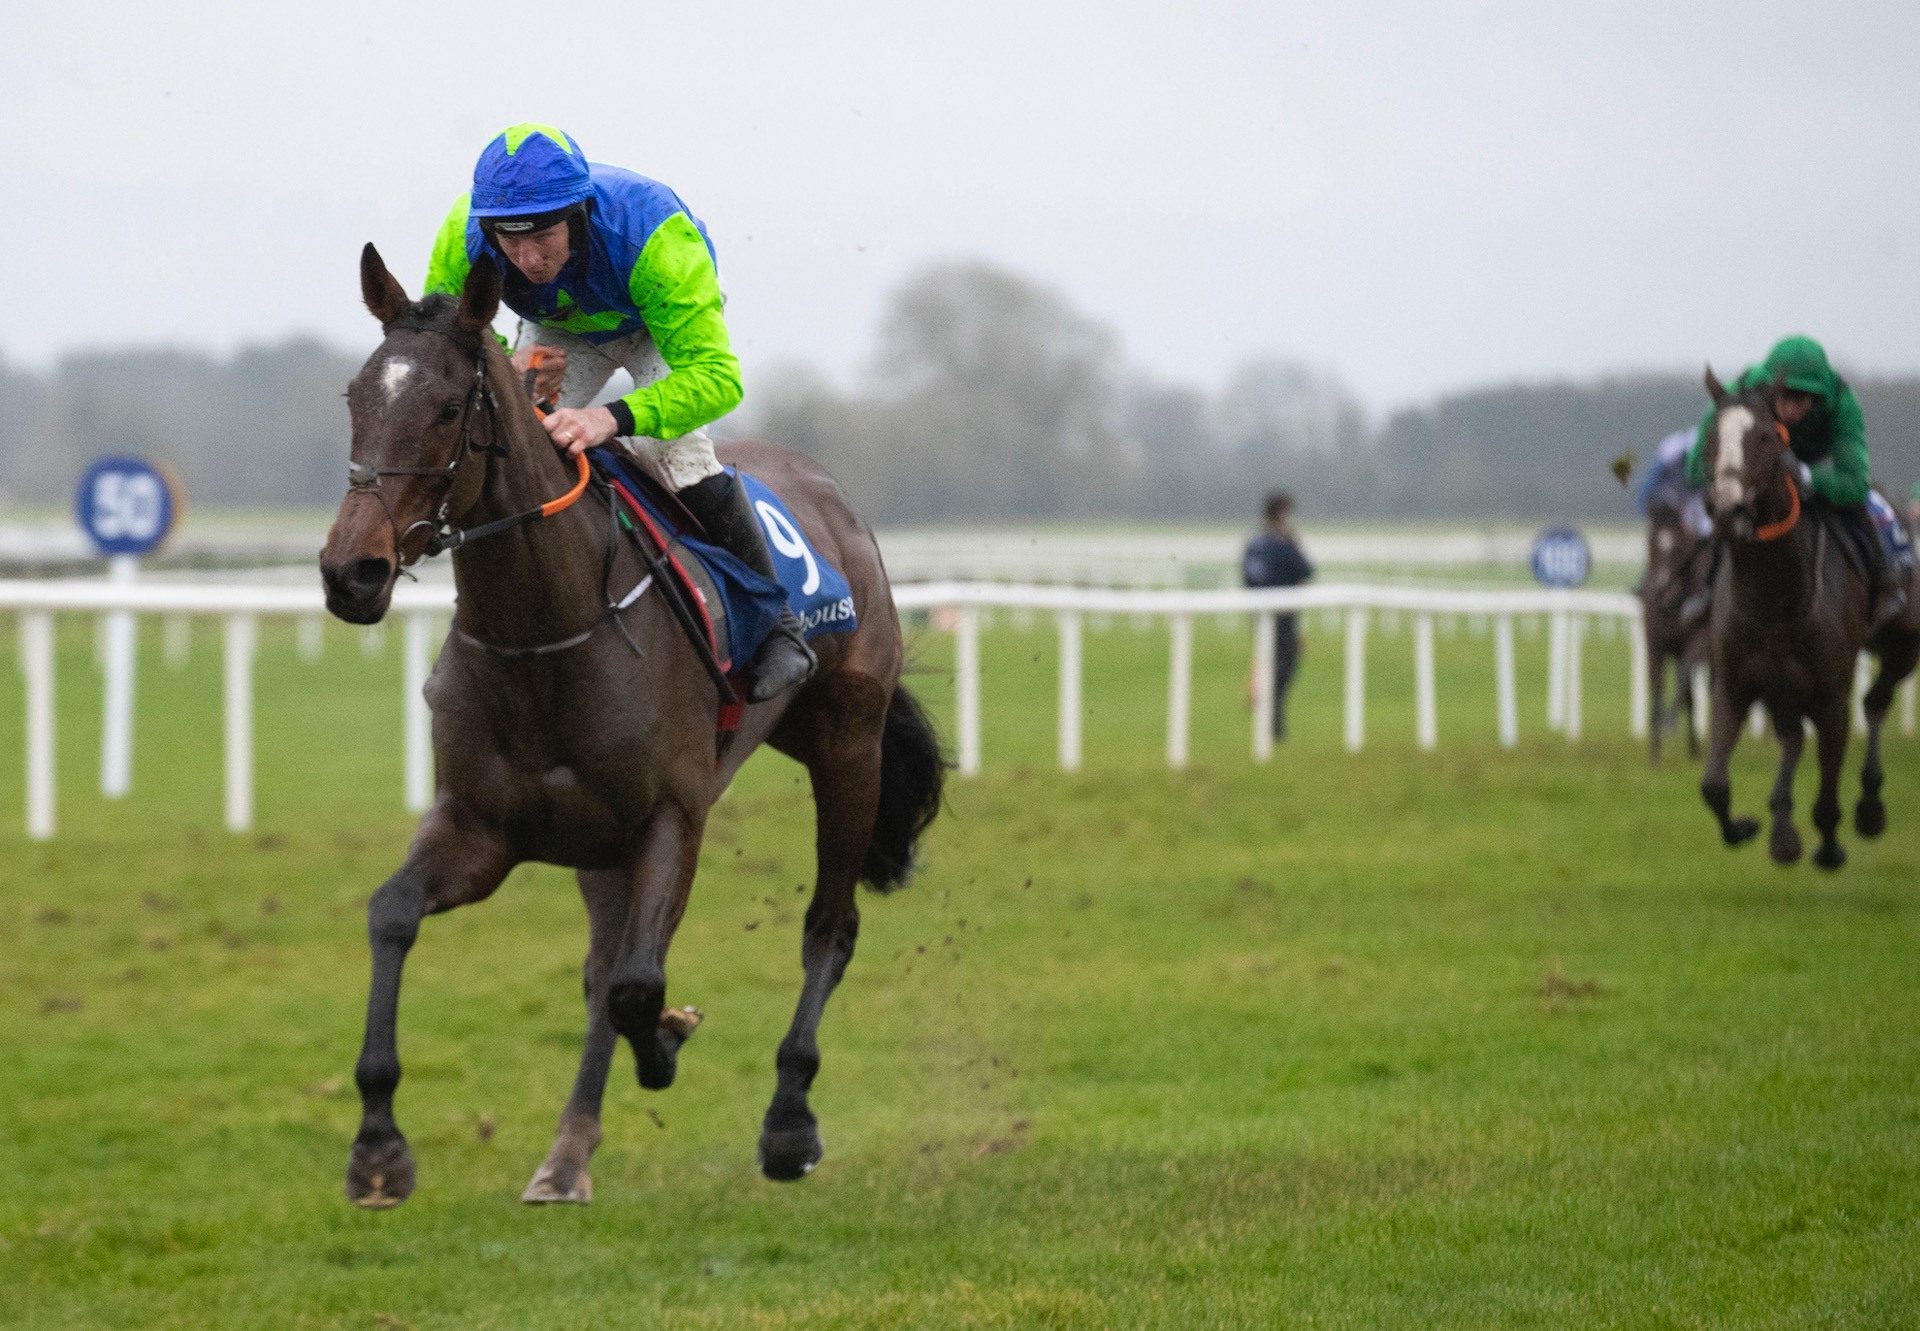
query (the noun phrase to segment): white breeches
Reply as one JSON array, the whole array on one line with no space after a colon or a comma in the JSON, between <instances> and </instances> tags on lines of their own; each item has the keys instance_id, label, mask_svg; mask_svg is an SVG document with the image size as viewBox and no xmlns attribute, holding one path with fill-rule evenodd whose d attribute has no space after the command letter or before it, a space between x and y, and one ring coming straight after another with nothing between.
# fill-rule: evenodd
<instances>
[{"instance_id":1,"label":"white breeches","mask_svg":"<svg viewBox=\"0 0 1920 1331\"><path fill-rule=\"evenodd\" d=\"M637 386L645 386L665 377L670 370L659 354L650 335L644 329L612 342L596 344L569 333L522 320L519 339L523 344L560 347L567 352L567 367L557 405L574 409L588 406L598 396L616 369L626 369ZM657 457L668 484L677 492L721 471L710 436L703 426L669 442L640 436L614 441L636 455Z\"/></svg>"}]
</instances>

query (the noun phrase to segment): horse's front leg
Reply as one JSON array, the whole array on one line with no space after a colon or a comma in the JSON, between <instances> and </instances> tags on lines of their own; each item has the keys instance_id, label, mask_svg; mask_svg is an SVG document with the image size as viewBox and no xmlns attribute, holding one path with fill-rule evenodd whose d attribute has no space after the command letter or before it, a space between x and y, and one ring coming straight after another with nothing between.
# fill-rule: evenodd
<instances>
[{"instance_id":1,"label":"horse's front leg","mask_svg":"<svg viewBox=\"0 0 1920 1331\"><path fill-rule=\"evenodd\" d=\"M1738 737L1740 721L1753 701L1749 695L1735 698L1725 670L1716 671L1711 691L1708 750L1700 789L1704 800L1718 821L1723 839L1728 846L1738 846L1751 839L1758 831L1758 820L1748 817L1734 818L1730 816L1730 756Z\"/></svg>"},{"instance_id":2,"label":"horse's front leg","mask_svg":"<svg viewBox=\"0 0 1920 1331\"><path fill-rule=\"evenodd\" d=\"M807 1096L821 1063L816 1034L825 1006L854 954L859 925L855 888L873 838L880 797L881 738L886 702L882 694L875 709L861 690L817 727L805 753L816 810L817 884L805 917L802 956L804 980L790 1028L776 1051L777 1086L764 1120L758 1150L761 1171L772 1180L791 1181L806 1176L824 1156L824 1146Z\"/></svg>"},{"instance_id":3,"label":"horse's front leg","mask_svg":"<svg viewBox=\"0 0 1920 1331\"><path fill-rule=\"evenodd\" d=\"M404 865L373 894L367 910L372 972L363 1045L354 1073L364 1112L352 1149L345 1183L350 1200L364 1207L389 1207L406 1199L414 1189L416 1177L410 1150L393 1117L393 1097L400 1079L396 1029L397 1007L403 964L424 916L483 899L496 889L515 861L498 832L463 812L446 796L422 819Z\"/></svg>"},{"instance_id":4,"label":"horse's front leg","mask_svg":"<svg viewBox=\"0 0 1920 1331\"><path fill-rule=\"evenodd\" d=\"M1848 735L1850 705L1846 691L1841 689L1837 702L1832 702L1814 719L1820 775L1818 795L1812 809L1812 818L1822 840L1812 856L1814 864L1824 869L1836 870L1845 864L1846 856L1835 835L1842 817L1838 792Z\"/></svg>"},{"instance_id":5,"label":"horse's front leg","mask_svg":"<svg viewBox=\"0 0 1920 1331\"><path fill-rule=\"evenodd\" d=\"M1769 852L1774 861L1784 865L1796 863L1802 854L1802 842L1792 822L1793 781L1804 745L1805 725L1799 713L1776 708L1772 713L1772 720L1781 751L1779 768L1769 799L1771 822Z\"/></svg>"},{"instance_id":6,"label":"horse's front leg","mask_svg":"<svg viewBox=\"0 0 1920 1331\"><path fill-rule=\"evenodd\" d=\"M640 853L628 878L630 905L607 990L608 1017L613 1030L627 1039L634 1052L637 1078L644 1088L658 1090L670 1087L676 1074L678 1050L702 1020L697 1007L665 1008L665 958L688 901L705 822L677 805L665 804L653 815L643 835Z\"/></svg>"},{"instance_id":7,"label":"horse's front leg","mask_svg":"<svg viewBox=\"0 0 1920 1331\"><path fill-rule=\"evenodd\" d=\"M578 1072L551 1149L522 1194L522 1200L530 1203L587 1202L592 1199L588 1164L601 1139L601 1107L617 1036L608 1015L608 978L618 955L632 894L629 878L619 871L582 871L577 876L589 919L590 937L588 954L583 969L583 992L587 1014L587 1028Z\"/></svg>"}]
</instances>

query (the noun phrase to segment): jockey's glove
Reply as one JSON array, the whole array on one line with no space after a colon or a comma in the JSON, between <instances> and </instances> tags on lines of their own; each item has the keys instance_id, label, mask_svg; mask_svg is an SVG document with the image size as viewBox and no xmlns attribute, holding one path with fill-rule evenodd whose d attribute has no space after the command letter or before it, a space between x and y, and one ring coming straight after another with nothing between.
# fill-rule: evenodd
<instances>
[{"instance_id":1,"label":"jockey's glove","mask_svg":"<svg viewBox=\"0 0 1920 1331\"><path fill-rule=\"evenodd\" d=\"M1793 473L1798 486L1804 494L1811 489L1812 481L1812 471L1805 461L1795 457L1793 461Z\"/></svg>"}]
</instances>

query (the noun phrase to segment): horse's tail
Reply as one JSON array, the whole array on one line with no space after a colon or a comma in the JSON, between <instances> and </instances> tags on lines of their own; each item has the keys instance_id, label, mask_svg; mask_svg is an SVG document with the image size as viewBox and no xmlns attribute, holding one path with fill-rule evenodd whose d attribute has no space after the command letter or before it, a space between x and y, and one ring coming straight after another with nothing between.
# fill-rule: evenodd
<instances>
[{"instance_id":1,"label":"horse's tail","mask_svg":"<svg viewBox=\"0 0 1920 1331\"><path fill-rule=\"evenodd\" d=\"M885 893L904 885L912 872L916 842L940 810L945 774L951 765L941 750L932 722L918 700L903 684L896 684L887 709L883 730L879 805L873 837L860 876L872 889Z\"/></svg>"}]
</instances>

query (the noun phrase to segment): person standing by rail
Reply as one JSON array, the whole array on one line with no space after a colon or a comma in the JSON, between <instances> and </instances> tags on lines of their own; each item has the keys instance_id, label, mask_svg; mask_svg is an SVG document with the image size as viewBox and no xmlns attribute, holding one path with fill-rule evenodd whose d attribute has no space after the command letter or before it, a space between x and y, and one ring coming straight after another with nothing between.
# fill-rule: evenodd
<instances>
[{"instance_id":1,"label":"person standing by rail","mask_svg":"<svg viewBox=\"0 0 1920 1331\"><path fill-rule=\"evenodd\" d=\"M1248 588L1294 587L1311 580L1315 570L1302 549L1292 523L1294 500L1290 493L1275 490L1265 500L1263 529L1248 542L1243 558L1243 581ZM1283 741L1286 732L1285 711L1286 697L1301 655L1297 613L1277 611L1274 616L1275 632L1272 728L1273 738Z\"/></svg>"}]
</instances>

